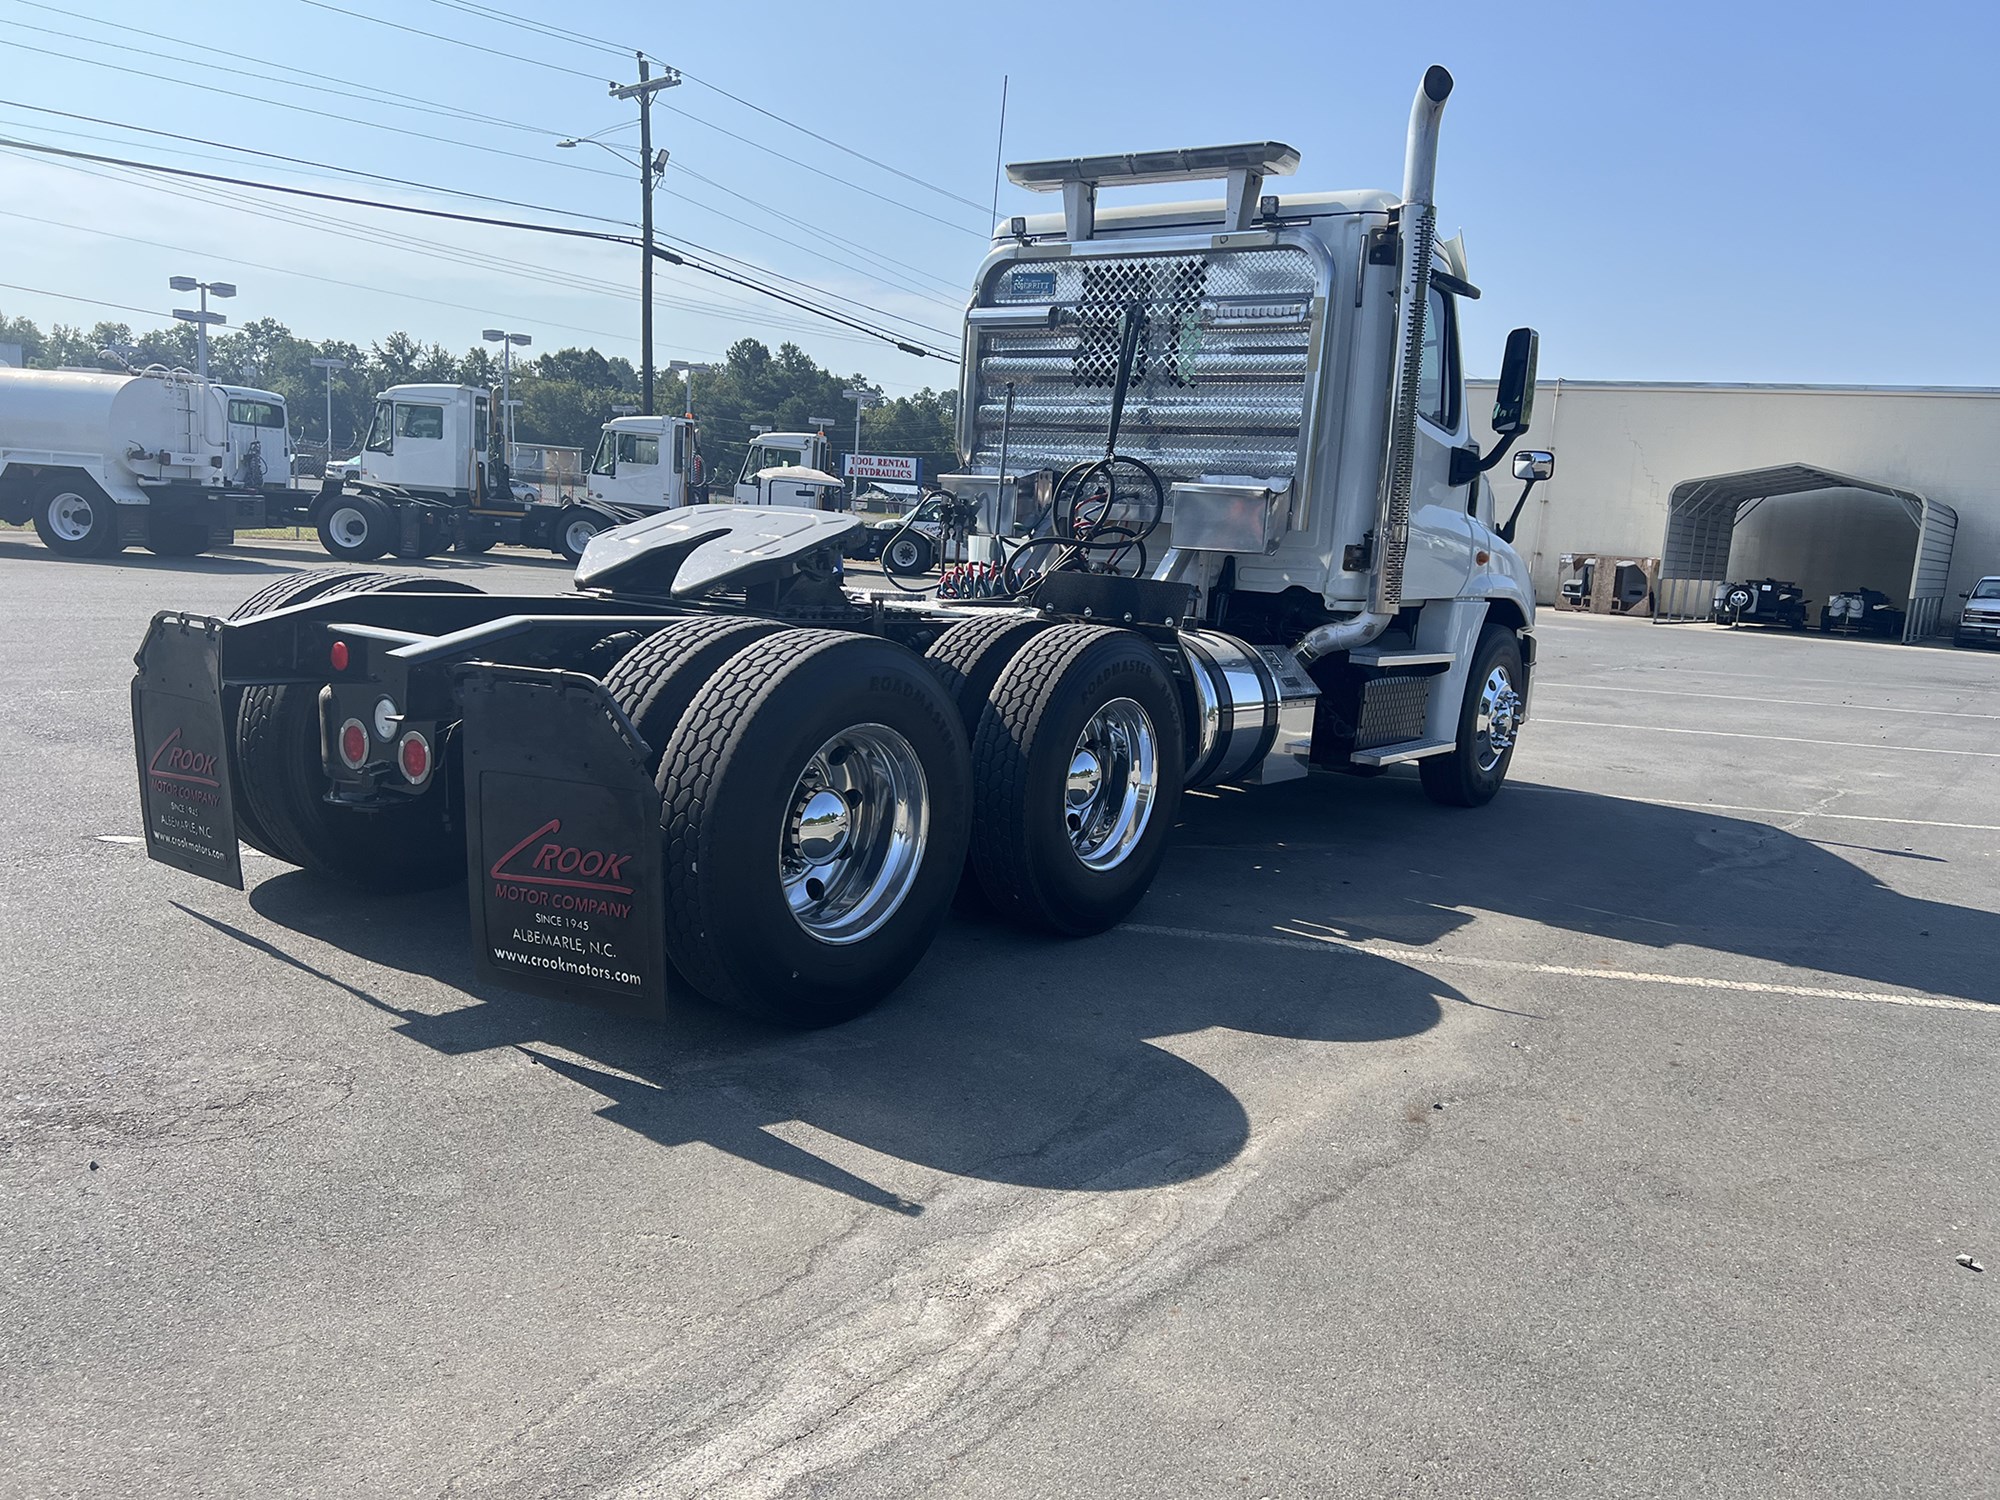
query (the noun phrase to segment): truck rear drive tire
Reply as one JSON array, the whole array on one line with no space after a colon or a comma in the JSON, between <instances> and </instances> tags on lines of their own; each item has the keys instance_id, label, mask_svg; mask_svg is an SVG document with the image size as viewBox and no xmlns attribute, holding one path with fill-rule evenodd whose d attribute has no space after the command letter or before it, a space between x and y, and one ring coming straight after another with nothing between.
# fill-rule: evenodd
<instances>
[{"instance_id":1,"label":"truck rear drive tire","mask_svg":"<svg viewBox=\"0 0 2000 1500\"><path fill-rule=\"evenodd\" d=\"M1523 669L1519 638L1504 626L1485 625L1477 641L1459 718L1454 750L1418 761L1421 782L1428 797L1442 805L1475 808L1492 800L1504 781L1519 729L1522 704Z\"/></svg>"},{"instance_id":2,"label":"truck rear drive tire","mask_svg":"<svg viewBox=\"0 0 2000 1500\"><path fill-rule=\"evenodd\" d=\"M694 700L735 654L783 628L774 622L740 618L694 617L673 621L631 648L604 677L605 687L651 750L650 767L657 772L663 748Z\"/></svg>"},{"instance_id":3,"label":"truck rear drive tire","mask_svg":"<svg viewBox=\"0 0 2000 1500\"><path fill-rule=\"evenodd\" d=\"M1070 623L1044 630L1015 655L994 684L974 741L975 798L972 862L981 885L996 908L1027 925L1071 937L1103 932L1125 918L1144 896L1164 856L1185 770L1179 697L1158 651L1136 632Z\"/></svg>"},{"instance_id":4,"label":"truck rear drive tire","mask_svg":"<svg viewBox=\"0 0 2000 1500\"><path fill-rule=\"evenodd\" d=\"M323 503L317 529L324 550L337 559L350 562L374 561L389 551L394 521L384 505L366 496L341 495Z\"/></svg>"},{"instance_id":5,"label":"truck rear drive tire","mask_svg":"<svg viewBox=\"0 0 2000 1500\"><path fill-rule=\"evenodd\" d=\"M198 522L165 520L157 515L148 515L146 548L159 557L185 557L199 555L208 549L211 540L209 528Z\"/></svg>"},{"instance_id":6,"label":"truck rear drive tire","mask_svg":"<svg viewBox=\"0 0 2000 1500\"><path fill-rule=\"evenodd\" d=\"M241 696L234 746L240 832L265 853L315 874L376 892L402 893L452 884L465 874L464 838L447 820L447 797L436 784L423 795L374 812L343 808L325 801L326 777L322 761L318 689L302 684L248 689ZM374 573L349 573L318 589L310 585L326 575L302 575L297 592L256 612L338 595L411 590L478 593L471 585L443 579Z\"/></svg>"},{"instance_id":7,"label":"truck rear drive tire","mask_svg":"<svg viewBox=\"0 0 2000 1500\"><path fill-rule=\"evenodd\" d=\"M667 743L661 766L666 945L676 968L694 988L721 1004L785 1025L818 1026L846 1020L871 1007L904 980L926 952L944 918L965 857L971 802L969 754L956 710L919 656L887 641L834 631L785 631L741 650L703 686Z\"/></svg>"},{"instance_id":8,"label":"truck rear drive tire","mask_svg":"<svg viewBox=\"0 0 2000 1500\"><path fill-rule=\"evenodd\" d=\"M44 545L59 555L78 558L107 557L121 551L114 503L89 476L75 475L50 482L35 502L33 526Z\"/></svg>"}]
</instances>

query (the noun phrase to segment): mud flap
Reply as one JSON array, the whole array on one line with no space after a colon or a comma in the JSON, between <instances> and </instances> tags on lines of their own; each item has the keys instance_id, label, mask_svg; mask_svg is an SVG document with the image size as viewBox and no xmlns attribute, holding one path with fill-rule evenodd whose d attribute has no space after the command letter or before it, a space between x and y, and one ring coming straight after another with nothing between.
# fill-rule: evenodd
<instances>
[{"instance_id":1,"label":"mud flap","mask_svg":"<svg viewBox=\"0 0 2000 1500\"><path fill-rule=\"evenodd\" d=\"M602 1004L649 1018L664 1016L668 968L664 948L660 809L644 746L597 679L582 674L512 667L467 666L454 673L463 712L462 733L472 939L478 976L507 988Z\"/></svg>"},{"instance_id":2,"label":"mud flap","mask_svg":"<svg viewBox=\"0 0 2000 1500\"><path fill-rule=\"evenodd\" d=\"M220 620L164 611L156 615L135 661L138 669L132 684L132 710L147 851L152 859L241 890L243 883L228 769L229 761L220 679Z\"/></svg>"}]
</instances>

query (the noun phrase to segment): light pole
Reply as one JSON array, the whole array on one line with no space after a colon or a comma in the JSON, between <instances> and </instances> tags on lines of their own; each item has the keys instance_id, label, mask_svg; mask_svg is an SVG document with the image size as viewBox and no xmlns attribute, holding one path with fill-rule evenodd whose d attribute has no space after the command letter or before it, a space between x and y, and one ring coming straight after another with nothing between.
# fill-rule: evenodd
<instances>
[{"instance_id":1,"label":"light pole","mask_svg":"<svg viewBox=\"0 0 2000 1500\"><path fill-rule=\"evenodd\" d=\"M349 367L347 361L325 357L315 357L310 360L311 366L325 370L326 385L326 441L328 462L332 460L333 438L332 413L332 377L335 370L343 370Z\"/></svg>"},{"instance_id":2,"label":"light pole","mask_svg":"<svg viewBox=\"0 0 2000 1500\"><path fill-rule=\"evenodd\" d=\"M532 341L529 335L496 329L484 329L481 336L486 341L500 343L503 351L502 412L503 439L506 449L506 461L510 468L513 462L514 434L513 412L515 404L511 399L511 348L517 346L530 346Z\"/></svg>"},{"instance_id":3,"label":"light pole","mask_svg":"<svg viewBox=\"0 0 2000 1500\"><path fill-rule=\"evenodd\" d=\"M224 282L206 283L189 276L173 276L169 282L170 288L177 291L199 290L200 296L199 310L173 309L173 316L178 320L194 324L197 329L198 374L205 380L208 374L208 348L207 329L210 324L225 325L227 320L224 315L209 311L208 298L211 293L218 298L234 298L237 293L236 285Z\"/></svg>"},{"instance_id":4,"label":"light pole","mask_svg":"<svg viewBox=\"0 0 2000 1500\"><path fill-rule=\"evenodd\" d=\"M711 374L717 368L713 365L676 360L669 363L669 372L682 373L686 377L685 406L685 415L691 419L694 414L694 401L695 375L700 374ZM649 403L647 410L650 415L651 408Z\"/></svg>"},{"instance_id":5,"label":"light pole","mask_svg":"<svg viewBox=\"0 0 2000 1500\"><path fill-rule=\"evenodd\" d=\"M845 389L842 394L855 402L855 433L852 454L858 456L861 445L861 429L862 413L865 408L875 405L879 400L875 393L865 387L857 385ZM853 483L852 495L858 498L860 473L857 465L856 472L852 475Z\"/></svg>"}]
</instances>

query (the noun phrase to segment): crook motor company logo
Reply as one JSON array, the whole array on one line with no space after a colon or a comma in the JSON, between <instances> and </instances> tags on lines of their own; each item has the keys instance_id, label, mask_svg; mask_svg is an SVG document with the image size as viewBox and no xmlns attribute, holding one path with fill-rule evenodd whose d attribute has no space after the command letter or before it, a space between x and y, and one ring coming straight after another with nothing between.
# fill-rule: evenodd
<instances>
[{"instance_id":1,"label":"crook motor company logo","mask_svg":"<svg viewBox=\"0 0 2000 1500\"><path fill-rule=\"evenodd\" d=\"M610 898L632 896L634 887L625 882L625 870L635 855L565 840L561 818L552 817L509 848L489 867L495 896L504 901L556 910L625 917L630 914L630 902Z\"/></svg>"},{"instance_id":2,"label":"crook motor company logo","mask_svg":"<svg viewBox=\"0 0 2000 1500\"><path fill-rule=\"evenodd\" d=\"M214 754L195 750L182 743L183 730L177 726L153 752L148 763L148 776L156 782L158 790L196 802L213 803L219 800L218 757Z\"/></svg>"}]
</instances>

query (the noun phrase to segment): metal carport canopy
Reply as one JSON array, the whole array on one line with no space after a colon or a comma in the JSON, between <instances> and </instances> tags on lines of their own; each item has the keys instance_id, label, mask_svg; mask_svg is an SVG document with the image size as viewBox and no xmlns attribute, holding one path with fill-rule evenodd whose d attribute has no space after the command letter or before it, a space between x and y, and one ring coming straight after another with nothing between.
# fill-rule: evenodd
<instances>
[{"instance_id":1,"label":"metal carport canopy","mask_svg":"<svg viewBox=\"0 0 2000 1500\"><path fill-rule=\"evenodd\" d=\"M1735 525L1746 507L1771 497L1844 489L1878 494L1901 504L1918 531L1903 640L1914 642L1940 629L1957 517L1952 507L1907 489L1806 464L1791 464L1682 481L1670 491L1669 518L1662 550L1656 622L1705 616L1714 586L1725 581Z\"/></svg>"}]
</instances>

